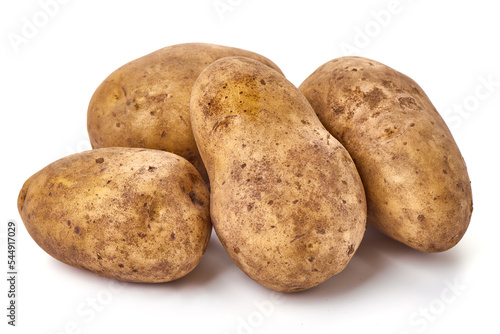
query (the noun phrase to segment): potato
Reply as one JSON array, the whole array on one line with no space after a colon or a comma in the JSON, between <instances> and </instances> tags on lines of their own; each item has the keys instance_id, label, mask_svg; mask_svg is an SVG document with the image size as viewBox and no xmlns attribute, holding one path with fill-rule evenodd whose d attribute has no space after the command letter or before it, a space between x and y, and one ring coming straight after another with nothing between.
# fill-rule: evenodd
<instances>
[{"instance_id":1,"label":"potato","mask_svg":"<svg viewBox=\"0 0 500 334\"><path fill-rule=\"evenodd\" d=\"M210 44L192 43L171 46L161 49L135 60L117 69L102 82L93 95L89 104L87 118L88 134L93 148L110 147L137 147L163 150L177 154L185 158L195 166L205 180L208 181L205 169L198 152L191 128L189 106L191 89L197 77L206 66L219 58L238 55L254 58L279 71L278 67L268 59L258 54L240 49Z\"/></svg>"},{"instance_id":2,"label":"potato","mask_svg":"<svg viewBox=\"0 0 500 334\"><path fill-rule=\"evenodd\" d=\"M186 160L171 153L137 148L102 148L69 156L52 163L35 174L26 181L19 195L18 208L22 219L30 235L41 248L58 260L75 267L89 270L103 276L123 281L152 283L172 281L187 274L196 267L206 249L211 231L208 190L197 170Z\"/></svg>"},{"instance_id":3,"label":"potato","mask_svg":"<svg viewBox=\"0 0 500 334\"><path fill-rule=\"evenodd\" d=\"M232 260L251 278L265 287L278 291L289 292L299 291L314 287L345 268L361 242L366 223L366 205L363 187L353 161L344 147L325 130L304 95L279 73L257 61L243 57L232 57L218 60L204 70L194 85L191 100L191 117L194 135L207 170L211 184L211 216L215 231Z\"/></svg>"},{"instance_id":4,"label":"potato","mask_svg":"<svg viewBox=\"0 0 500 334\"><path fill-rule=\"evenodd\" d=\"M368 203L368 222L387 235L411 247L426 252L440 252L451 248L461 240L469 224L472 211L472 198L470 182L464 160L447 126L419 85L408 77L378 62L360 57L343 57L326 63L320 67L303 82L300 88L313 107L323 124L347 149L353 158L364 184Z\"/></svg>"}]
</instances>

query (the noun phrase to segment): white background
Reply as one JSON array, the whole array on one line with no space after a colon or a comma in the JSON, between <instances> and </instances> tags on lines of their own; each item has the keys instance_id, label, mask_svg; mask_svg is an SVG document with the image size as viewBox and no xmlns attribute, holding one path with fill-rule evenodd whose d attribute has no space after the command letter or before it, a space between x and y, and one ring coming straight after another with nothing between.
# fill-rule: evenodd
<instances>
[{"instance_id":1,"label":"white background","mask_svg":"<svg viewBox=\"0 0 500 334\"><path fill-rule=\"evenodd\" d=\"M500 89L500 54L498 9L491 0L460 1L402 0L394 7L391 0L338 1L266 1L262 0L138 1L65 0L48 17L37 0L1 1L0 130L2 148L0 205L1 233L0 260L3 278L7 271L6 224L10 218L18 222L18 326L14 329L6 324L7 286L5 278L0 285L1 332L16 333L174 333L189 332L218 333L452 333L489 332L498 330L498 300L500 296L497 281L499 221L497 212L499 196L498 162ZM469 229L462 241L452 250L438 254L424 254L397 243L370 229L359 249L345 271L313 289L297 294L274 294L246 277L231 261L214 235L204 258L193 272L178 281L155 285L118 283L62 264L43 252L28 235L18 215L16 204L18 192L26 178L56 159L89 148L86 126L86 109L93 91L106 76L125 63L162 47L185 42L206 42L238 47L260 53L274 61L297 87L316 68L327 61L344 55L347 44L357 49L355 53L384 63L408 75L418 82L447 121L467 163L474 196L474 212ZM26 22L37 23L37 31L23 31ZM13 36L26 39L19 45L11 43ZM226 5L224 12L217 11L213 4Z\"/></svg>"}]
</instances>

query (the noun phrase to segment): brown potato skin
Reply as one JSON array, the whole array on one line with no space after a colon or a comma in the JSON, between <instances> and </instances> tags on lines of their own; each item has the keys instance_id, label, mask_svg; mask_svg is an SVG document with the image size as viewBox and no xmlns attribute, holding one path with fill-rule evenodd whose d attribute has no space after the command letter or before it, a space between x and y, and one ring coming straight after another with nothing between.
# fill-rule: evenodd
<instances>
[{"instance_id":1,"label":"brown potato skin","mask_svg":"<svg viewBox=\"0 0 500 334\"><path fill-rule=\"evenodd\" d=\"M18 208L22 219L30 235L41 248L56 259L74 267L85 269L103 276L123 281L153 283L172 281L187 274L197 266L207 246L211 231L208 190L197 170L187 160L168 152L135 148L103 148L72 155L59 160L42 169L27 180L21 189L18 200Z\"/></svg>"},{"instance_id":2,"label":"brown potato skin","mask_svg":"<svg viewBox=\"0 0 500 334\"><path fill-rule=\"evenodd\" d=\"M194 134L211 182L211 216L215 231L232 260L251 278L269 289L285 292L295 292L311 288L343 270L360 244L366 225L366 203L362 183L351 158L343 146L324 129L305 97L282 75L257 61L243 57L232 57L218 60L204 70L194 85L191 101L191 117Z\"/></svg>"},{"instance_id":3,"label":"brown potato skin","mask_svg":"<svg viewBox=\"0 0 500 334\"><path fill-rule=\"evenodd\" d=\"M103 81L93 95L89 104L87 116L87 125L90 141L93 148L110 147L136 147L156 149L171 152L184 157L196 167L206 182L209 182L191 130L189 107L191 90L197 77L207 65L220 58L240 55L258 60L278 71L278 67L268 59L258 54L242 49L203 43L188 43L175 45L163 48L130 62L116 70Z\"/></svg>"},{"instance_id":4,"label":"brown potato skin","mask_svg":"<svg viewBox=\"0 0 500 334\"><path fill-rule=\"evenodd\" d=\"M466 232L472 213L472 191L466 165L449 129L424 92L413 80L385 65L369 59L358 57L342 57L326 63L320 67L303 82L299 88L309 101L326 129L344 145L353 158L364 183L368 206L368 222L387 235L415 249L426 252L442 252L456 245Z\"/></svg>"}]
</instances>

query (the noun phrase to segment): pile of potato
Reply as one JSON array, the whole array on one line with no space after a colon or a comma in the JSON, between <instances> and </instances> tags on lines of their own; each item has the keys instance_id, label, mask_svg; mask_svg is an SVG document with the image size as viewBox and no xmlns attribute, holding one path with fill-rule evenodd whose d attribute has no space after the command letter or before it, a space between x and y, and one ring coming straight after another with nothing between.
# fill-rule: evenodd
<instances>
[{"instance_id":1,"label":"pile of potato","mask_svg":"<svg viewBox=\"0 0 500 334\"><path fill-rule=\"evenodd\" d=\"M376 61L358 57L342 57L323 64L297 88L286 79L278 67L265 57L246 50L208 44L193 43L170 46L128 63L111 74L95 91L88 108L88 131L93 150L69 156L52 163L28 179L19 193L18 209L28 231L37 244L50 255L64 263L115 279L134 282L168 282L184 276L196 267L207 247L213 226L220 241L237 266L255 281L270 289L285 292L301 291L318 285L345 268L362 242L367 221L385 234L415 249L426 252L446 251L458 243L468 227L472 211L472 193L465 163L448 128L421 88L410 78Z\"/></svg>"}]
</instances>

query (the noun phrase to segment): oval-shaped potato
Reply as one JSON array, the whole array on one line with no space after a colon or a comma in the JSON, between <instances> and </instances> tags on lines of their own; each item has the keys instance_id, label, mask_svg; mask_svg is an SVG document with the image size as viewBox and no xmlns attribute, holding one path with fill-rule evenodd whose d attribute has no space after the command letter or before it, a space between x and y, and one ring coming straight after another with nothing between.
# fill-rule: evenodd
<instances>
[{"instance_id":1,"label":"oval-shaped potato","mask_svg":"<svg viewBox=\"0 0 500 334\"><path fill-rule=\"evenodd\" d=\"M328 62L320 67L303 82L300 88L311 104L325 127L345 146L353 158L364 183L368 206L368 222L387 235L411 247L426 252L437 252L446 250L456 245L465 233L470 221L472 210L472 198L470 182L464 160L447 126L422 89L413 80L385 65L369 59L358 57L343 57Z\"/></svg>"},{"instance_id":2,"label":"oval-shaped potato","mask_svg":"<svg viewBox=\"0 0 500 334\"><path fill-rule=\"evenodd\" d=\"M326 131L303 95L284 76L255 60L243 57L232 57L218 60L206 68L198 78L194 86L191 101L191 116L194 134L211 182L211 216L215 231L231 258L250 278L270 289L286 292L301 291L315 286L343 270L360 244L365 230L366 216L366 205L363 187L351 157L341 144Z\"/></svg>"},{"instance_id":3,"label":"oval-shaped potato","mask_svg":"<svg viewBox=\"0 0 500 334\"><path fill-rule=\"evenodd\" d=\"M135 148L103 148L72 155L52 163L29 178L23 186L18 199L18 208L22 219L30 235L43 250L58 260L75 267L89 270L103 276L123 281L152 283L172 281L187 274L197 266L207 246L211 231L208 190L197 170L187 160L168 152Z\"/></svg>"},{"instance_id":4,"label":"oval-shaped potato","mask_svg":"<svg viewBox=\"0 0 500 334\"><path fill-rule=\"evenodd\" d=\"M103 81L93 95L88 107L87 124L90 141L93 148L110 147L137 147L163 150L177 154L185 158L196 167L207 183L208 179L191 130L189 105L192 86L198 76L205 67L219 58L238 55L253 58L280 72L278 67L268 59L258 54L242 49L203 43L188 43L166 47L130 62L116 70Z\"/></svg>"}]
</instances>

